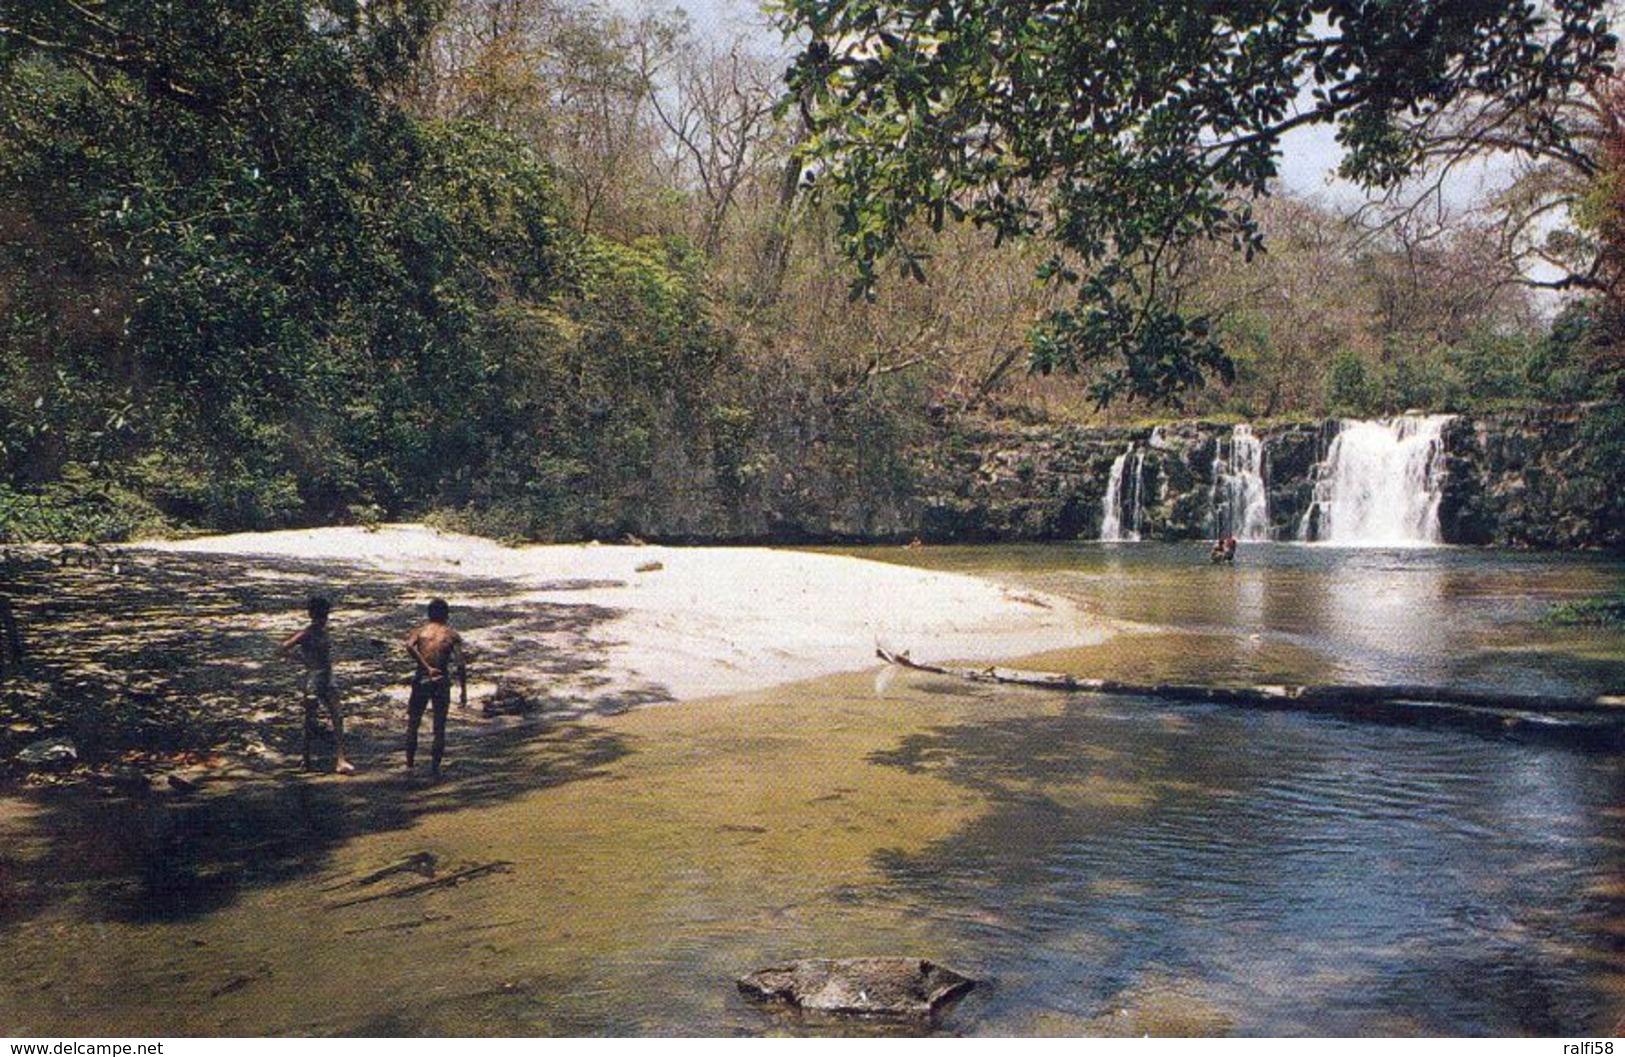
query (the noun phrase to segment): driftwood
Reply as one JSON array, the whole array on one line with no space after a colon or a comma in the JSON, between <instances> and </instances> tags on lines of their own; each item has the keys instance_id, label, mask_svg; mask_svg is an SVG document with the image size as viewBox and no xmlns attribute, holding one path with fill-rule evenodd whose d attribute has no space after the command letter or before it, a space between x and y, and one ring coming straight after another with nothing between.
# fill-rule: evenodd
<instances>
[{"instance_id":1,"label":"driftwood","mask_svg":"<svg viewBox=\"0 0 1625 1057\"><path fill-rule=\"evenodd\" d=\"M360 877L347 878L321 888L323 892L331 892L350 887L369 886L394 875L409 872L430 879L434 877L437 861L435 856L429 852L419 852Z\"/></svg>"},{"instance_id":2,"label":"driftwood","mask_svg":"<svg viewBox=\"0 0 1625 1057\"><path fill-rule=\"evenodd\" d=\"M386 932L405 931L419 928L425 925L451 919L452 915L429 915L405 921L393 922L372 926L343 929L343 935L358 935L377 932Z\"/></svg>"},{"instance_id":3,"label":"driftwood","mask_svg":"<svg viewBox=\"0 0 1625 1057\"><path fill-rule=\"evenodd\" d=\"M1601 724L1625 727L1625 695L1567 696L1522 695L1423 685L1296 685L1208 686L1185 684L1137 684L1047 672L998 667L977 668L944 666L914 661L906 652L893 652L877 646L876 655L883 661L901 667L983 683L1004 684L1068 692L1157 698L1180 703L1206 703L1265 709L1306 711L1357 718L1401 720L1440 719L1489 728L1565 724L1584 717L1587 728Z\"/></svg>"}]
</instances>

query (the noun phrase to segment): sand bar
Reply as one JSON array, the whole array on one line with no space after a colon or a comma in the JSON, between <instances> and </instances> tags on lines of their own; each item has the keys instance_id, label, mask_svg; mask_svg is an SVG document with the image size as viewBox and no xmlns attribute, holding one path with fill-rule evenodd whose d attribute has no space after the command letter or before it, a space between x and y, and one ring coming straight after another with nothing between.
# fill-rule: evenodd
<instances>
[{"instance_id":1,"label":"sand bar","mask_svg":"<svg viewBox=\"0 0 1625 1057\"><path fill-rule=\"evenodd\" d=\"M514 547L417 525L388 525L375 530L348 527L218 536L140 544L149 550L280 557L339 562L422 579L426 593L443 593L455 605L459 578L497 579L512 584L514 600L551 605L592 605L614 611L592 645L606 654L608 675L675 701L744 692L818 676L872 668L876 642L931 660L995 660L1102 641L1110 629L1065 599L1007 587L980 578L911 568L853 557L755 547L684 547L581 544Z\"/></svg>"}]
</instances>

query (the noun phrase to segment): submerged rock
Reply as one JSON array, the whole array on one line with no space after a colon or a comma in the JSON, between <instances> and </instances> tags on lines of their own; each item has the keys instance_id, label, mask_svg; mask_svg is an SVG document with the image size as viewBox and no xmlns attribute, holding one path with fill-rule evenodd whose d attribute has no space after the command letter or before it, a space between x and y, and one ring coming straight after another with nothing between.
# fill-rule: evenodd
<instances>
[{"instance_id":1,"label":"submerged rock","mask_svg":"<svg viewBox=\"0 0 1625 1057\"><path fill-rule=\"evenodd\" d=\"M1113 996L1104 1010L1074 1033L1094 1036L1129 1038L1215 1038L1231 1035L1237 1026L1231 1013L1203 997L1199 981L1153 976Z\"/></svg>"},{"instance_id":2,"label":"submerged rock","mask_svg":"<svg viewBox=\"0 0 1625 1057\"><path fill-rule=\"evenodd\" d=\"M807 1011L842 1015L929 1018L939 1007L974 987L978 981L924 959L904 957L874 957L839 959L807 959L757 970L737 980L741 992L757 1000L787 1003Z\"/></svg>"}]
</instances>

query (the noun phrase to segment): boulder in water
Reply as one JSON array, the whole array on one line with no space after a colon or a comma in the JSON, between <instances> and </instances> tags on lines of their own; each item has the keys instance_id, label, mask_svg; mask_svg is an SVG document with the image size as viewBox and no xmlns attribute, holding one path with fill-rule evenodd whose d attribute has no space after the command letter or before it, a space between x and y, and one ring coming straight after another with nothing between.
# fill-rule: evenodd
<instances>
[{"instance_id":1,"label":"boulder in water","mask_svg":"<svg viewBox=\"0 0 1625 1057\"><path fill-rule=\"evenodd\" d=\"M927 960L907 957L870 957L839 959L806 959L758 970L738 980L740 991L757 1000L785 1003L807 1011L829 1014L928 1019L944 1004L974 987L977 981Z\"/></svg>"}]
</instances>

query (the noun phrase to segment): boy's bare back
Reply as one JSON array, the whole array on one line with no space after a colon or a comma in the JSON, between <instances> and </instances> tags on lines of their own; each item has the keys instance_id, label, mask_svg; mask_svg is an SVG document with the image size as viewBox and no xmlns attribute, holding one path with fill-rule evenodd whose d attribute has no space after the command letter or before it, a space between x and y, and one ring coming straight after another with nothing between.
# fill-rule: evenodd
<instances>
[{"instance_id":1,"label":"boy's bare back","mask_svg":"<svg viewBox=\"0 0 1625 1057\"><path fill-rule=\"evenodd\" d=\"M461 636L447 624L431 621L415 629L407 640L408 651L417 659L421 668L427 668L426 674L432 682L445 676L448 665L457 654L462 644Z\"/></svg>"}]
</instances>

